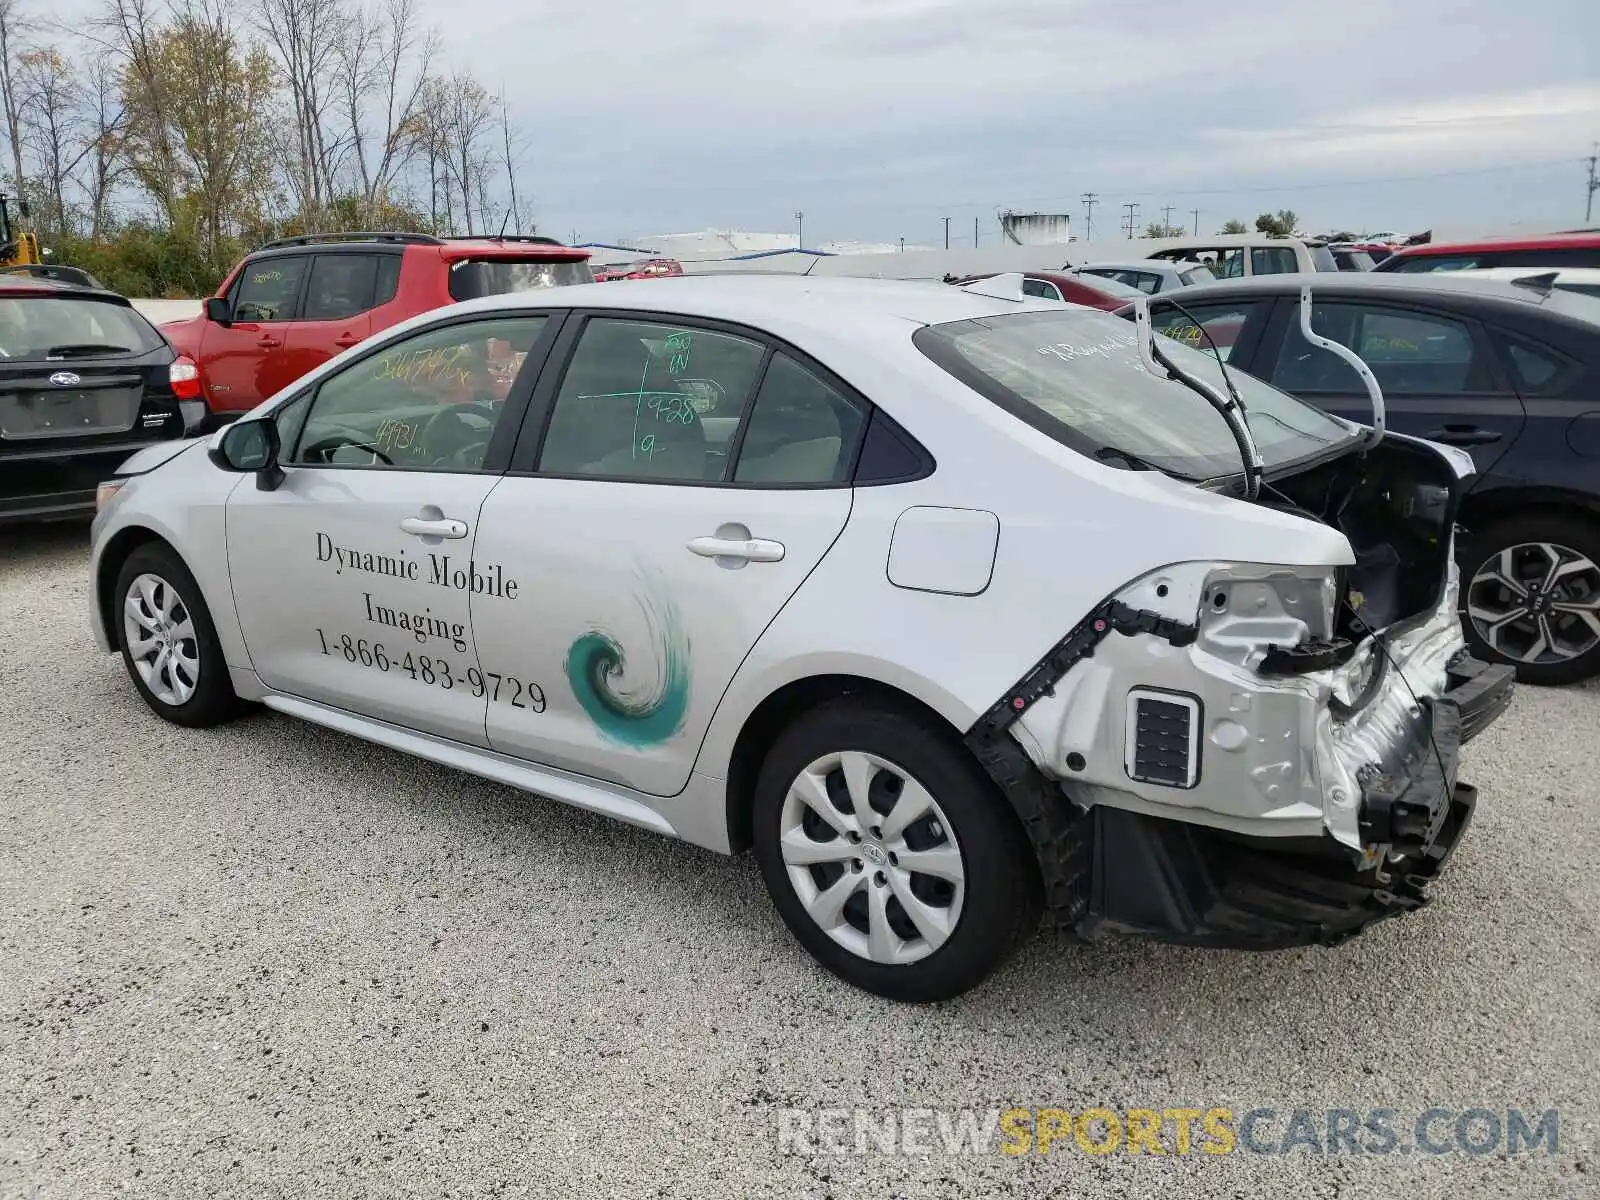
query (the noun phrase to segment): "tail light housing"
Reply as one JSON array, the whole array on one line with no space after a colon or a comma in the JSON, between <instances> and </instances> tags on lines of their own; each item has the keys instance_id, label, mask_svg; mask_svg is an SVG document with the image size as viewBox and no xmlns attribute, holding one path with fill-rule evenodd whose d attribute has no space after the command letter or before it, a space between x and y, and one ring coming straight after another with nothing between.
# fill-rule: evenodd
<instances>
[{"instance_id":1,"label":"tail light housing","mask_svg":"<svg viewBox=\"0 0 1600 1200\"><path fill-rule=\"evenodd\" d=\"M188 355L180 355L169 366L169 382L172 393L180 401L202 399L199 367Z\"/></svg>"}]
</instances>

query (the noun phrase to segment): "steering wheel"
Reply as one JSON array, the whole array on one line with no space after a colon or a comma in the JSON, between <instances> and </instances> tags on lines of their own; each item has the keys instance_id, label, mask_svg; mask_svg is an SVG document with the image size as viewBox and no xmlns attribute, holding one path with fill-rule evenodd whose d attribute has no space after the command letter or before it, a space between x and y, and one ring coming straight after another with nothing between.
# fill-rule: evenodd
<instances>
[{"instance_id":1,"label":"steering wheel","mask_svg":"<svg viewBox=\"0 0 1600 1200\"><path fill-rule=\"evenodd\" d=\"M428 449L430 466L436 468L474 469L480 466L499 414L496 406L488 402L477 401L466 404L447 404L428 419L417 441Z\"/></svg>"}]
</instances>

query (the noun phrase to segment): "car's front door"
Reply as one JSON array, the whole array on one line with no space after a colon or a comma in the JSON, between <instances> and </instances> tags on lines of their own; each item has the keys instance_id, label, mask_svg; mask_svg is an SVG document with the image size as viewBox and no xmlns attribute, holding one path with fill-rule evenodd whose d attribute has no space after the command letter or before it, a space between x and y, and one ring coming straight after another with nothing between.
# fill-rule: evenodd
<instances>
[{"instance_id":1,"label":"car's front door","mask_svg":"<svg viewBox=\"0 0 1600 1200\"><path fill-rule=\"evenodd\" d=\"M489 691L472 636L471 605L478 596L493 595L513 604L532 590L511 565L477 553L479 510L508 458L552 319L544 315L496 313L434 326L383 346L325 379L281 415L283 482L270 491L246 483L230 496L227 518L229 568L237 613L254 668L270 688L426 732L482 746ZM494 342L512 344L530 377L502 403L458 402L473 396L472 375L483 371Z\"/></svg>"},{"instance_id":2,"label":"car's front door","mask_svg":"<svg viewBox=\"0 0 1600 1200\"><path fill-rule=\"evenodd\" d=\"M1501 372L1483 329L1473 320L1387 301L1333 300L1313 304L1313 330L1354 350L1370 366L1383 391L1389 429L1460 447L1471 453L1480 476L1487 475L1517 439L1525 424L1524 405ZM1371 401L1356 372L1330 352L1309 345L1301 334L1298 302L1284 301L1274 319L1274 336L1262 347L1252 371L1277 387L1341 416L1368 424L1372 419Z\"/></svg>"},{"instance_id":3,"label":"car's front door","mask_svg":"<svg viewBox=\"0 0 1600 1200\"><path fill-rule=\"evenodd\" d=\"M310 257L303 255L277 255L244 264L229 296L231 320L227 325L207 321L202 341L200 366L205 390L219 409L246 411L277 392L285 384L284 357L287 334L297 308Z\"/></svg>"},{"instance_id":4,"label":"car's front door","mask_svg":"<svg viewBox=\"0 0 1600 1200\"><path fill-rule=\"evenodd\" d=\"M546 430L519 447L512 471L490 495L480 516L477 554L520 580L520 597L475 596L472 616L484 667L495 679L487 733L495 750L665 797L683 789L715 709L744 657L841 533L851 508L850 475L867 408L818 368L747 334L661 319L594 316L579 330L564 372L541 383L533 408L550 412Z\"/></svg>"}]
</instances>

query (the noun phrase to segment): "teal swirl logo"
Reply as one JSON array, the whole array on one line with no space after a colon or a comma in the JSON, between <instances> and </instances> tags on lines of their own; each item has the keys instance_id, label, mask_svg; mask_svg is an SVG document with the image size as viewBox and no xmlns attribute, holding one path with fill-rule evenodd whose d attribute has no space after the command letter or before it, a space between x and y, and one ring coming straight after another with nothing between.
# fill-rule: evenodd
<instances>
[{"instance_id":1,"label":"teal swirl logo","mask_svg":"<svg viewBox=\"0 0 1600 1200\"><path fill-rule=\"evenodd\" d=\"M639 748L660 744L678 732L685 718L690 698L689 646L671 602L640 597L639 602L658 669L646 682L629 684L629 659L619 639L604 630L594 629L578 637L568 650L565 663L567 679L577 701L604 736L619 744Z\"/></svg>"}]
</instances>

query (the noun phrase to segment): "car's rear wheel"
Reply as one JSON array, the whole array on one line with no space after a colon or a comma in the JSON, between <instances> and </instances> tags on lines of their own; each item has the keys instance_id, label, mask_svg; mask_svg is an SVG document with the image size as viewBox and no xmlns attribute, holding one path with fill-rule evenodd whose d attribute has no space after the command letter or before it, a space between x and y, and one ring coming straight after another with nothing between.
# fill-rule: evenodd
<instances>
[{"instance_id":1,"label":"car's rear wheel","mask_svg":"<svg viewBox=\"0 0 1600 1200\"><path fill-rule=\"evenodd\" d=\"M753 827L756 852L769 892L789 928L813 956L848 983L904 1002L944 1000L974 987L1001 965L1037 926L1042 900L1036 865L1020 824L992 783L952 735L912 715L857 700L842 700L810 711L782 734L767 756L757 782Z\"/></svg>"},{"instance_id":2,"label":"car's rear wheel","mask_svg":"<svg viewBox=\"0 0 1600 1200\"><path fill-rule=\"evenodd\" d=\"M1600 674L1600 524L1581 515L1556 512L1534 512L1501 518L1467 539L1460 553L1465 632L1477 656L1514 665L1521 683L1552 685L1573 683Z\"/></svg>"},{"instance_id":3,"label":"car's rear wheel","mask_svg":"<svg viewBox=\"0 0 1600 1200\"><path fill-rule=\"evenodd\" d=\"M194 728L213 725L237 716L243 707L233 690L215 628L196 581L175 553L163 544L148 544L137 547L120 567L116 587L119 644L129 676L151 709L168 721Z\"/></svg>"}]
</instances>

